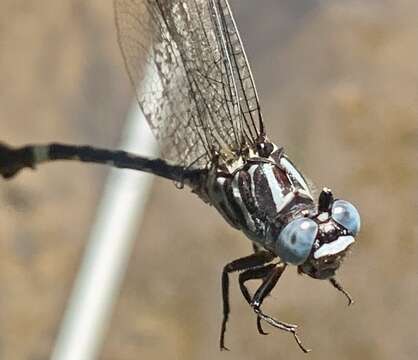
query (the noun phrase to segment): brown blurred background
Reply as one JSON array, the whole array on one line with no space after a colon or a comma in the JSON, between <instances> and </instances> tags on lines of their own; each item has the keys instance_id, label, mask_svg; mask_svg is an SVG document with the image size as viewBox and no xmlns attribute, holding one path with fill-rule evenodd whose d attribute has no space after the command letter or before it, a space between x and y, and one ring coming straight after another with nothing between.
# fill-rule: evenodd
<instances>
[{"instance_id":1,"label":"brown blurred background","mask_svg":"<svg viewBox=\"0 0 418 360\"><path fill-rule=\"evenodd\" d=\"M220 272L226 262L249 253L251 244L242 235L228 227L217 213L186 190L179 191L169 182L157 178L103 350L100 359L307 359L409 360L418 358L417 183L418 63L418 3L414 0L383 1L265 0L260 2L231 0L255 75L271 140L284 144L292 158L318 187L327 186L359 207L363 223L357 245L339 273L340 280L356 299L355 306L347 309L345 299L327 283L298 276L293 268L286 272L264 308L282 320L299 324L302 338L314 350L308 357L300 352L290 335L271 329L269 337L258 336L254 317L242 297L234 279L232 283L232 313L227 335L230 352L218 352L218 340L221 317ZM55 140L115 147L132 94L117 46L111 0L67 1L1 0L0 5L0 140L14 145ZM44 166L35 172L25 171L11 182L0 181L0 359L48 359L89 232L107 170L102 167L63 163Z\"/></svg>"}]
</instances>

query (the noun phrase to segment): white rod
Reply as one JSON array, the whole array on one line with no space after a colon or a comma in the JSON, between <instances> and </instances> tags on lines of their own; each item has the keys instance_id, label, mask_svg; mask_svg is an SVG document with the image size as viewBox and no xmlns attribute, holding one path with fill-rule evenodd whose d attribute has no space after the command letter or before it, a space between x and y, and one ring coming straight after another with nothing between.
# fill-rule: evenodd
<instances>
[{"instance_id":1,"label":"white rod","mask_svg":"<svg viewBox=\"0 0 418 360\"><path fill-rule=\"evenodd\" d=\"M53 360L92 360L98 358L110 320L113 307L118 296L138 227L141 220L151 184L152 175L131 170L112 169L106 184L95 223L92 228L90 238L80 267L51 358ZM144 156L155 157L157 148L153 137L136 101L129 115L122 142L121 148Z\"/></svg>"}]
</instances>

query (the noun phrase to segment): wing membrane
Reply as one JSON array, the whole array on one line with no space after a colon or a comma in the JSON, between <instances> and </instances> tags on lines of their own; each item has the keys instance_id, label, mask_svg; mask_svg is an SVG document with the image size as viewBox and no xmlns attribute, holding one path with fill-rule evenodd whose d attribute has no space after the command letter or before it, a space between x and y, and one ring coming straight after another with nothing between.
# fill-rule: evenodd
<instances>
[{"instance_id":1,"label":"wing membrane","mask_svg":"<svg viewBox=\"0 0 418 360\"><path fill-rule=\"evenodd\" d=\"M129 76L136 90L138 101L151 128L161 147L162 157L172 163L193 168L199 168L209 165L215 152L228 157L238 154L244 142L254 138L259 131L256 120L252 119L253 114L259 114L258 100L251 74L228 3L224 0L219 1L207 0L114 0L115 14L119 42Z\"/></svg>"},{"instance_id":2,"label":"wing membrane","mask_svg":"<svg viewBox=\"0 0 418 360\"><path fill-rule=\"evenodd\" d=\"M252 73L233 15L231 9L227 0L210 0L218 18L218 41L223 45L224 51L228 55L234 78L233 86L236 88L239 104L243 129L246 133L247 137L250 142L254 142L259 137L264 134L264 126L262 118L259 100Z\"/></svg>"}]
</instances>

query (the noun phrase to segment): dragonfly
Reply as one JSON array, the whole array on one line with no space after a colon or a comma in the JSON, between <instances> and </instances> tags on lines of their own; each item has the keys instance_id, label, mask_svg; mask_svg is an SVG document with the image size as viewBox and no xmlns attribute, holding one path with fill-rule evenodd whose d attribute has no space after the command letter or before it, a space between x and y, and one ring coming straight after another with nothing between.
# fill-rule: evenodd
<instances>
[{"instance_id":1,"label":"dragonfly","mask_svg":"<svg viewBox=\"0 0 418 360\"><path fill-rule=\"evenodd\" d=\"M242 232L253 244L252 254L232 261L224 266L221 277L223 313L219 343L220 350L227 350L225 339L226 327L230 314L229 285L231 273L237 273L240 291L255 315L258 332L264 335L263 323L292 334L301 351L308 352L298 335L297 325L278 320L263 311L262 306L264 300L271 292L288 266L295 266L298 272L319 280L326 280L346 297L349 305L353 302L350 295L337 280L335 275L353 244L360 229L360 215L354 205L347 201L335 198L331 190L325 186L316 200L310 184L290 159L283 148L269 140L253 76L228 0L113 0L118 40L128 74L135 90L139 105L160 146L161 158L151 159L123 151L61 143L32 144L16 148L0 142L0 174L6 179L12 178L25 168L34 169L37 165L47 162L65 160L104 164L115 167L143 171L171 180L182 187L188 187L206 203L215 208L230 226ZM249 280L258 280L262 283L252 294L246 285Z\"/></svg>"}]
</instances>

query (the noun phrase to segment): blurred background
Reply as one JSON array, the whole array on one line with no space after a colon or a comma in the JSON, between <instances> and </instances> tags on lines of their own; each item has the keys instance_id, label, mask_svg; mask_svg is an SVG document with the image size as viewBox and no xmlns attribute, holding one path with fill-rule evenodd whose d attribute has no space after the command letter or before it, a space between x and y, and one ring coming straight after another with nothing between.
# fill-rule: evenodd
<instances>
[{"instance_id":1,"label":"blurred background","mask_svg":"<svg viewBox=\"0 0 418 360\"><path fill-rule=\"evenodd\" d=\"M230 0L253 69L270 138L285 146L289 155L318 187L330 186L338 196L354 203L362 215L362 230L357 243L338 275L340 280L356 300L355 305L347 309L345 298L327 283L297 275L294 268L288 269L265 304L266 311L285 321L299 324L302 340L314 350L309 359L415 359L418 355L417 189L418 59L418 2L411 0L386 1L266 0L261 2ZM220 274L224 263L250 253L251 245L242 234L230 228L219 215L186 189L179 192L171 182L155 178L153 189L100 359L306 359L289 335L269 328L270 336L258 336L254 316L241 296L235 278L231 281L231 316L226 338L231 352L218 352L218 341L221 318ZM0 5L0 140L16 145L32 142L57 141L115 147L133 94L116 41L111 0L67 1L1 0ZM98 166L58 163L23 172L11 182L0 181L0 359L48 359L85 246L108 169Z\"/></svg>"}]
</instances>

